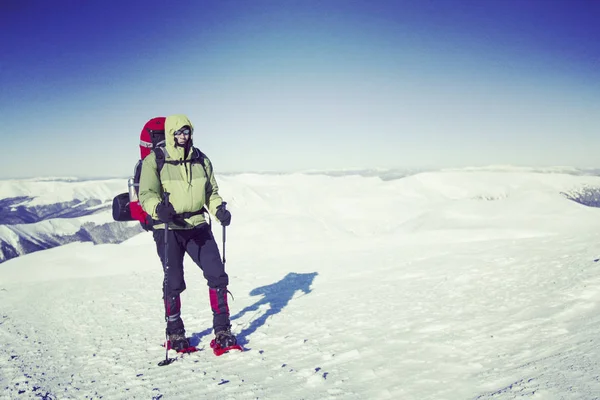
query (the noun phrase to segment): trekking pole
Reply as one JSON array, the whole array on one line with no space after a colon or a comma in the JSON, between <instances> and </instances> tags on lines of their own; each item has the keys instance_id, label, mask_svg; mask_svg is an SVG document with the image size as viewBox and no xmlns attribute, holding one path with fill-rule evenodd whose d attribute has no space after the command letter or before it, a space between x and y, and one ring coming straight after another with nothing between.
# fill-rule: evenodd
<instances>
[{"instance_id":1,"label":"trekking pole","mask_svg":"<svg viewBox=\"0 0 600 400\"><path fill-rule=\"evenodd\" d=\"M226 226L223 225L222 239L223 243L222 247L223 249L223 255L222 259L223 265L225 268L226 259L225 254L226 236ZM222 206L225 211L227 202L223 202L222 205Z\"/></svg>"},{"instance_id":2,"label":"trekking pole","mask_svg":"<svg viewBox=\"0 0 600 400\"><path fill-rule=\"evenodd\" d=\"M164 301L168 302L167 296L167 292L168 284L167 286L168 272L168 223L164 223L164 244L163 267L164 274L163 287L163 293ZM165 359L158 363L159 366L165 366L170 364L176 359L172 358L170 359L168 356L169 345L167 329L165 329ZM163 200L165 205L169 204L169 192L164 192ZM168 326L168 317L165 312L165 321Z\"/></svg>"}]
</instances>

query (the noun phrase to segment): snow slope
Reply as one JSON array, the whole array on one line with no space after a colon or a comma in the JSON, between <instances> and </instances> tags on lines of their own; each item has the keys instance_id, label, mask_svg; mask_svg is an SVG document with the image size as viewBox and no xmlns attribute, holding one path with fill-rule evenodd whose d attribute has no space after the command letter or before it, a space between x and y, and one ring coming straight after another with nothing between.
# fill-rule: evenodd
<instances>
[{"instance_id":1,"label":"snow slope","mask_svg":"<svg viewBox=\"0 0 600 400\"><path fill-rule=\"evenodd\" d=\"M115 223L112 218L111 205L113 197L127 189L126 179L82 181L75 179L44 178L44 179L10 180L0 181L0 262L25 254L50 248L64 244L81 241L90 241L94 243L118 243L138 233L142 230L138 223Z\"/></svg>"},{"instance_id":2,"label":"snow slope","mask_svg":"<svg viewBox=\"0 0 600 400\"><path fill-rule=\"evenodd\" d=\"M211 319L206 284L199 269L187 260L187 290L182 294L183 315L187 330L202 351L183 356L167 367L156 366L164 357L160 265L150 233L142 233L120 244L73 243L11 259L0 266L0 392L1 398L188 399L514 399L524 397L544 399L600 399L599 363L600 297L600 210L569 200L564 194L599 187L600 177L527 172L439 171L386 181L373 177L349 176L239 174L219 177L222 195L227 199L234 218L227 232L227 267L235 300L230 302L233 330L247 351L216 357L209 350ZM214 226L213 231L221 246L221 227Z\"/></svg>"}]
</instances>

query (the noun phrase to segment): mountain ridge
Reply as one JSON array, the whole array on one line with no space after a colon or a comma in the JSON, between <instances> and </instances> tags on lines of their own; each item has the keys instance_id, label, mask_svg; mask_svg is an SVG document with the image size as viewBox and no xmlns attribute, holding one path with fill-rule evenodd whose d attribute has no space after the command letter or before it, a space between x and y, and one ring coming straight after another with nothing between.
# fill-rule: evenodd
<instances>
[{"instance_id":1,"label":"mountain ridge","mask_svg":"<svg viewBox=\"0 0 600 400\"><path fill-rule=\"evenodd\" d=\"M378 202L396 201L405 213L389 217L390 229L409 230L424 226L435 226L434 218L448 218L443 214L437 216L422 205L443 203L450 207L453 201L510 201L516 197L530 196L530 190L547 197L542 201L559 201L558 196L586 206L600 207L600 178L579 169L568 168L537 171L533 169L503 166L491 168L450 169L413 173L389 179L393 172L379 170L347 171L343 174L331 175L316 172L303 174L256 174L222 175L218 177L222 194L234 209L248 207L268 210L269 196L278 196L282 200L277 204L278 212L297 213L299 223L313 223L319 226L319 208L345 213L348 226L340 227L340 231L359 232L352 224L354 210L369 209L370 205L353 202L353 191L371 187ZM122 242L144 231L137 222L116 222L112 220L111 203L114 196L126 190L126 179L87 180L60 178L43 178L39 180L33 179L0 181L0 263L18 256L78 241L89 241L95 244ZM316 199L305 193L328 193L331 187L340 187L338 197ZM290 205L299 196L305 197L303 210Z\"/></svg>"}]
</instances>

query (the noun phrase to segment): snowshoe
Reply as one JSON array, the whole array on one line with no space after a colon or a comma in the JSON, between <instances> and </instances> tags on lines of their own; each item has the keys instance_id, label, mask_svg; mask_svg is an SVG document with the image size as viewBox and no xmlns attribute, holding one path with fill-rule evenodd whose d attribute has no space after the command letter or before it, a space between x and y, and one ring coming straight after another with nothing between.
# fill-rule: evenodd
<instances>
[{"instance_id":1,"label":"snowshoe","mask_svg":"<svg viewBox=\"0 0 600 400\"><path fill-rule=\"evenodd\" d=\"M184 334L168 334L168 340L166 343L167 347L170 351L172 349L180 353L190 353L198 351L196 347L190 345L189 340Z\"/></svg>"},{"instance_id":2,"label":"snowshoe","mask_svg":"<svg viewBox=\"0 0 600 400\"><path fill-rule=\"evenodd\" d=\"M237 344L237 340L233 334L228 330L216 332L215 338L210 342L210 347L212 348L215 355L219 356L232 350L236 350L243 351L242 347Z\"/></svg>"}]
</instances>

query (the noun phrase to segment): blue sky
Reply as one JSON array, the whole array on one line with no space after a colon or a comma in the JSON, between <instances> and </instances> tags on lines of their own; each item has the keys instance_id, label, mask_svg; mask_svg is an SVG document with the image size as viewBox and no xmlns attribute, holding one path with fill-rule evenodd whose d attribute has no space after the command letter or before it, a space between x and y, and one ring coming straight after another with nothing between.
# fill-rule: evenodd
<instances>
[{"instance_id":1,"label":"blue sky","mask_svg":"<svg viewBox=\"0 0 600 400\"><path fill-rule=\"evenodd\" d=\"M139 155L138 144L140 128L150 117L186 113L195 125L195 144L211 158L217 172L248 171L295 171L313 169L473 166L494 164L600 166L600 2L593 0L471 1L277 0L125 1L82 2L75 1L13 0L0 4L0 134L5 145L0 177L61 176L101 177L129 175Z\"/></svg>"}]
</instances>

